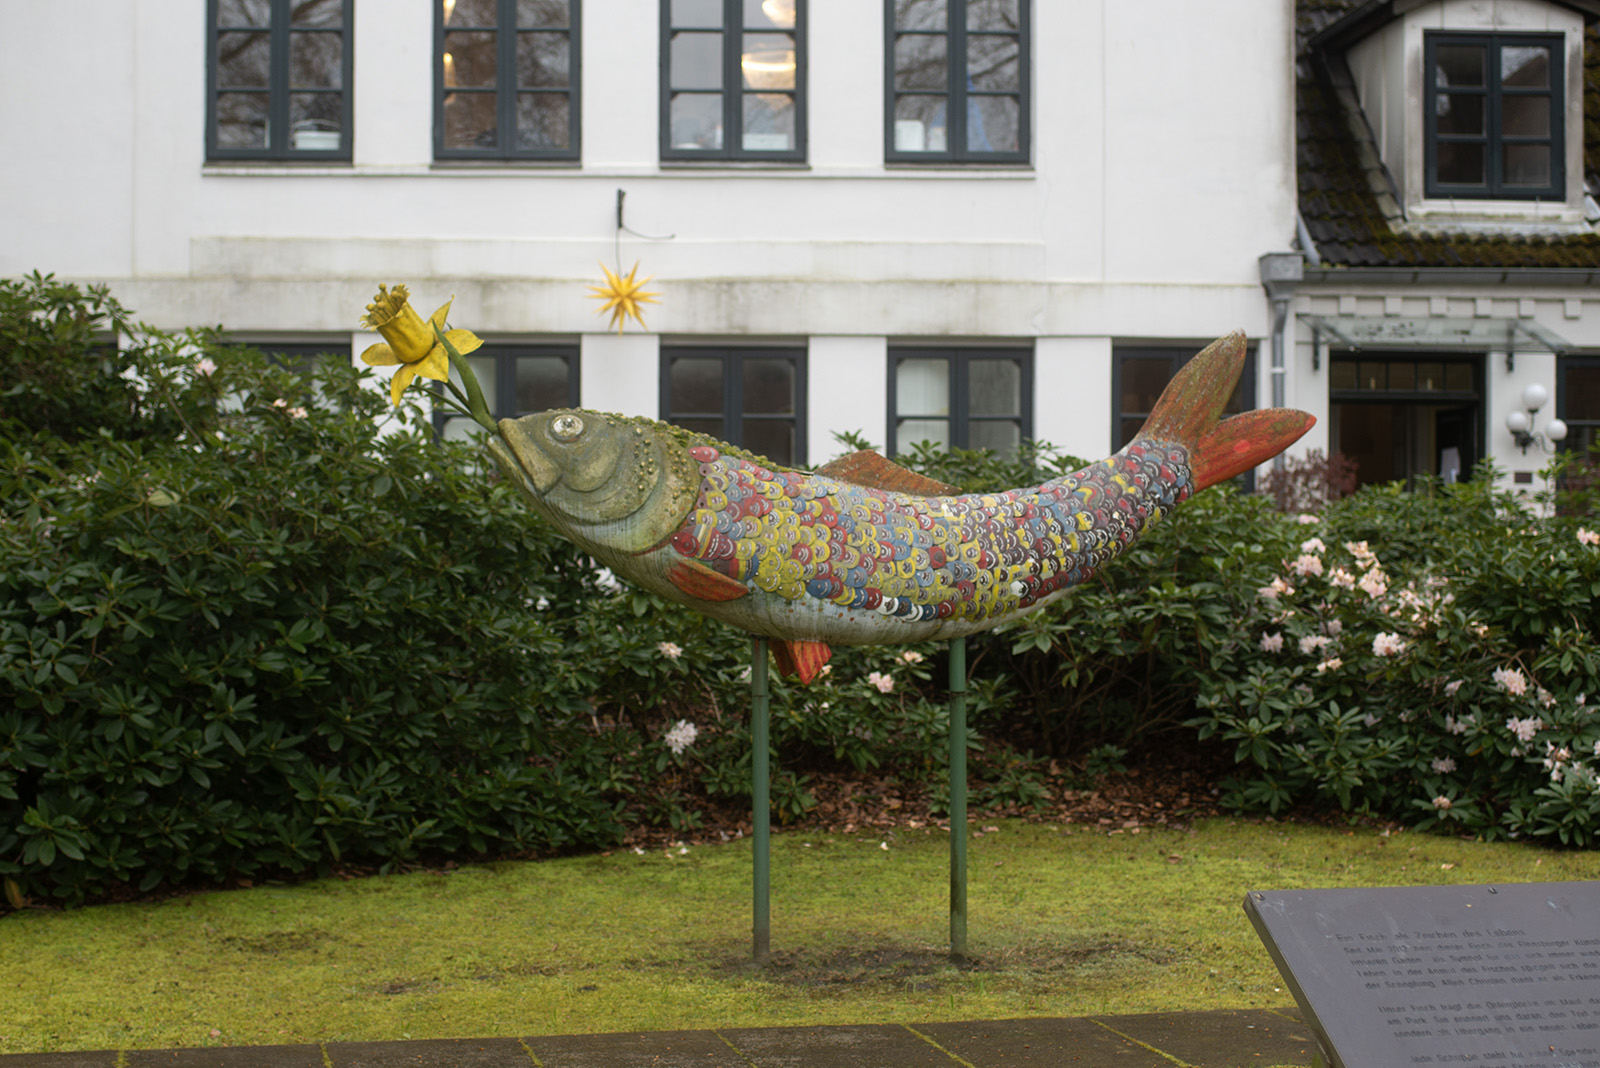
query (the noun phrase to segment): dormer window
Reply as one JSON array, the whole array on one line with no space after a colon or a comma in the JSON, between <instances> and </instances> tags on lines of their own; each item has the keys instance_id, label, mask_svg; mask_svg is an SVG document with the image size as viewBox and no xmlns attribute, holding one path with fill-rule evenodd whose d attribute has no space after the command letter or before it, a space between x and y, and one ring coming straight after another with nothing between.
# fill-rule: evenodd
<instances>
[{"instance_id":1,"label":"dormer window","mask_svg":"<svg viewBox=\"0 0 1600 1068\"><path fill-rule=\"evenodd\" d=\"M1564 118L1566 109L1563 61L1565 44L1560 34L1537 34L1429 32L1425 36L1425 68L1426 195L1431 198L1476 198L1562 200L1566 199Z\"/></svg>"}]
</instances>

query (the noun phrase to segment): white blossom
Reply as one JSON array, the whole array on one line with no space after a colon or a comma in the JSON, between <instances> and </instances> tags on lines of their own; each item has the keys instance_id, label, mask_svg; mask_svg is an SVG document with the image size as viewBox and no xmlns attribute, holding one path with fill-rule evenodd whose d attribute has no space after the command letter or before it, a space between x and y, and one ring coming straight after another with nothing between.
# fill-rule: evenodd
<instances>
[{"instance_id":1,"label":"white blossom","mask_svg":"<svg viewBox=\"0 0 1600 1068\"><path fill-rule=\"evenodd\" d=\"M868 684L876 688L880 693L887 694L893 691L894 681L890 675L872 671L867 677Z\"/></svg>"},{"instance_id":2,"label":"white blossom","mask_svg":"<svg viewBox=\"0 0 1600 1068\"><path fill-rule=\"evenodd\" d=\"M1331 639L1325 636L1317 635L1308 635L1299 639L1299 649L1302 654L1310 654L1318 652L1331 643Z\"/></svg>"},{"instance_id":3,"label":"white blossom","mask_svg":"<svg viewBox=\"0 0 1600 1068\"><path fill-rule=\"evenodd\" d=\"M1527 681L1520 669L1496 668L1492 674L1494 683L1501 689L1513 695L1520 696L1527 691Z\"/></svg>"},{"instance_id":4,"label":"white blossom","mask_svg":"<svg viewBox=\"0 0 1600 1068\"><path fill-rule=\"evenodd\" d=\"M203 357L195 363L195 370L200 374L204 376L209 376L217 370L217 365L208 357ZM1580 540L1582 540L1581 534L1584 532L1580 531Z\"/></svg>"},{"instance_id":5,"label":"white blossom","mask_svg":"<svg viewBox=\"0 0 1600 1068\"><path fill-rule=\"evenodd\" d=\"M924 655L913 650L904 650L896 659L903 663L908 665L920 663L924 660Z\"/></svg>"},{"instance_id":6,"label":"white blossom","mask_svg":"<svg viewBox=\"0 0 1600 1068\"><path fill-rule=\"evenodd\" d=\"M1454 697L1464 683L1464 680L1458 680L1453 681L1446 685L1445 692L1446 696Z\"/></svg>"},{"instance_id":7,"label":"white blossom","mask_svg":"<svg viewBox=\"0 0 1600 1068\"><path fill-rule=\"evenodd\" d=\"M1435 808L1441 811L1445 811L1452 808L1452 801L1446 796L1441 795L1434 798L1432 803Z\"/></svg>"},{"instance_id":8,"label":"white blossom","mask_svg":"<svg viewBox=\"0 0 1600 1068\"><path fill-rule=\"evenodd\" d=\"M1505 724L1505 728L1523 742L1531 742L1538 731L1544 728L1544 722L1537 717L1527 718L1510 717Z\"/></svg>"},{"instance_id":9,"label":"white blossom","mask_svg":"<svg viewBox=\"0 0 1600 1068\"><path fill-rule=\"evenodd\" d=\"M1375 655L1381 657L1396 655L1404 650L1405 644L1398 634L1384 632L1379 634L1373 639L1372 650Z\"/></svg>"},{"instance_id":10,"label":"white blossom","mask_svg":"<svg viewBox=\"0 0 1600 1068\"><path fill-rule=\"evenodd\" d=\"M1315 524L1320 522L1320 517L1306 513L1302 513L1296 516L1296 522L1302 525L1306 525Z\"/></svg>"},{"instance_id":11,"label":"white blossom","mask_svg":"<svg viewBox=\"0 0 1600 1068\"><path fill-rule=\"evenodd\" d=\"M657 649L660 654L670 660L675 661L679 659L682 654L682 648L668 640L658 643Z\"/></svg>"},{"instance_id":12,"label":"white blossom","mask_svg":"<svg viewBox=\"0 0 1600 1068\"><path fill-rule=\"evenodd\" d=\"M623 586L610 569L602 566L594 574L594 582L597 588L605 592L614 594L622 592Z\"/></svg>"},{"instance_id":13,"label":"white blossom","mask_svg":"<svg viewBox=\"0 0 1600 1068\"><path fill-rule=\"evenodd\" d=\"M1355 577L1347 570L1343 568L1336 568L1329 577L1329 582L1337 588L1348 589L1354 589L1356 581Z\"/></svg>"},{"instance_id":14,"label":"white blossom","mask_svg":"<svg viewBox=\"0 0 1600 1068\"><path fill-rule=\"evenodd\" d=\"M1274 653L1281 651L1283 647L1283 637L1281 633L1275 633L1271 634L1263 634L1260 640L1260 647L1263 652Z\"/></svg>"},{"instance_id":15,"label":"white blossom","mask_svg":"<svg viewBox=\"0 0 1600 1068\"><path fill-rule=\"evenodd\" d=\"M1337 657L1333 657L1321 662L1317 665L1316 672L1319 674L1338 670L1342 665L1342 660Z\"/></svg>"},{"instance_id":16,"label":"white blossom","mask_svg":"<svg viewBox=\"0 0 1600 1068\"><path fill-rule=\"evenodd\" d=\"M676 755L680 754L694 743L698 735L698 728L690 721L679 719L663 738L669 749Z\"/></svg>"},{"instance_id":17,"label":"white blossom","mask_svg":"<svg viewBox=\"0 0 1600 1068\"><path fill-rule=\"evenodd\" d=\"M1434 772L1440 774L1447 774L1456 770L1457 766L1455 761L1450 757L1441 757L1432 759L1431 767Z\"/></svg>"},{"instance_id":18,"label":"white blossom","mask_svg":"<svg viewBox=\"0 0 1600 1068\"><path fill-rule=\"evenodd\" d=\"M1375 599L1383 596L1387 590L1387 579L1380 569L1374 566L1365 573L1357 584L1370 598Z\"/></svg>"},{"instance_id":19,"label":"white blossom","mask_svg":"<svg viewBox=\"0 0 1600 1068\"><path fill-rule=\"evenodd\" d=\"M1580 544L1591 546L1595 546L1600 545L1600 532L1593 531L1579 527L1576 533L1576 537Z\"/></svg>"},{"instance_id":20,"label":"white blossom","mask_svg":"<svg viewBox=\"0 0 1600 1068\"><path fill-rule=\"evenodd\" d=\"M1320 557L1308 553L1300 555L1290 566L1290 570L1297 575L1302 577L1313 576L1320 576L1323 572L1323 564Z\"/></svg>"},{"instance_id":21,"label":"white blossom","mask_svg":"<svg viewBox=\"0 0 1600 1068\"><path fill-rule=\"evenodd\" d=\"M1302 543L1300 547L1302 553L1314 553L1319 554L1326 551L1326 545L1320 538L1314 537Z\"/></svg>"}]
</instances>

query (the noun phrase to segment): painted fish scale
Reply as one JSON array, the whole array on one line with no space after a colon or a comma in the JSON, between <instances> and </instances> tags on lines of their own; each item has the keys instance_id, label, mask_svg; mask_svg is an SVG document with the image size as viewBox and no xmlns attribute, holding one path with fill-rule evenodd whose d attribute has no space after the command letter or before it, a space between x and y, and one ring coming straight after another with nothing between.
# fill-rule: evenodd
<instances>
[{"instance_id":1,"label":"painted fish scale","mask_svg":"<svg viewBox=\"0 0 1600 1068\"><path fill-rule=\"evenodd\" d=\"M1176 444L1140 441L1117 456L1031 489L949 497L926 497L857 486L794 471L773 471L705 444L689 450L700 466L701 492L690 515L669 543L675 552L764 593L797 602L823 602L844 609L871 610L908 624L945 622L988 625L1086 579L1194 491L1184 447Z\"/></svg>"}]
</instances>

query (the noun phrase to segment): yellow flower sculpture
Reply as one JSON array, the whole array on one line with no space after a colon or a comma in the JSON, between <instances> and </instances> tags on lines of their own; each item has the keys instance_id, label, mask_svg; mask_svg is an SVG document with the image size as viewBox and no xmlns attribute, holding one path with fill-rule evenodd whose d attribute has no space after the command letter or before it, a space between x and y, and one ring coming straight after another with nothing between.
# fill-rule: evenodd
<instances>
[{"instance_id":1,"label":"yellow flower sculpture","mask_svg":"<svg viewBox=\"0 0 1600 1068\"><path fill-rule=\"evenodd\" d=\"M452 297L425 322L409 304L407 286L398 283L391 289L383 285L361 321L363 325L381 334L385 341L370 347L362 353L362 360L370 366L399 366L391 381L391 399L397 407L403 392L419 374L435 380L448 382L449 364L447 353L435 334L435 327L462 356L482 346L482 340L466 329L444 330Z\"/></svg>"},{"instance_id":2,"label":"yellow flower sculpture","mask_svg":"<svg viewBox=\"0 0 1600 1068\"><path fill-rule=\"evenodd\" d=\"M596 313L611 312L612 318L611 323L620 335L628 317L634 318L642 328L646 328L640 305L644 303L658 303L655 299L657 292L643 292L642 288L653 276L640 280L634 279L639 266L637 262L626 276L620 276L601 264L606 280L605 286L591 286L593 299L599 299L606 302Z\"/></svg>"}]
</instances>

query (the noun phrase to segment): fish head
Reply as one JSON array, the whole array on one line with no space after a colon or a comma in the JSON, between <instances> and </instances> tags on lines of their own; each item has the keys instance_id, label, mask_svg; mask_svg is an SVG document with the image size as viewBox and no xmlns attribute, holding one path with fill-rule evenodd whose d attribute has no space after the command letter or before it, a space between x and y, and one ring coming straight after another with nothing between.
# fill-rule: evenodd
<instances>
[{"instance_id":1,"label":"fish head","mask_svg":"<svg viewBox=\"0 0 1600 1068\"><path fill-rule=\"evenodd\" d=\"M699 489L699 469L675 429L653 421L584 410L562 409L499 421L499 433L489 445L503 472L521 488L535 509L570 537L590 547L642 552L671 536L692 508Z\"/></svg>"}]
</instances>

